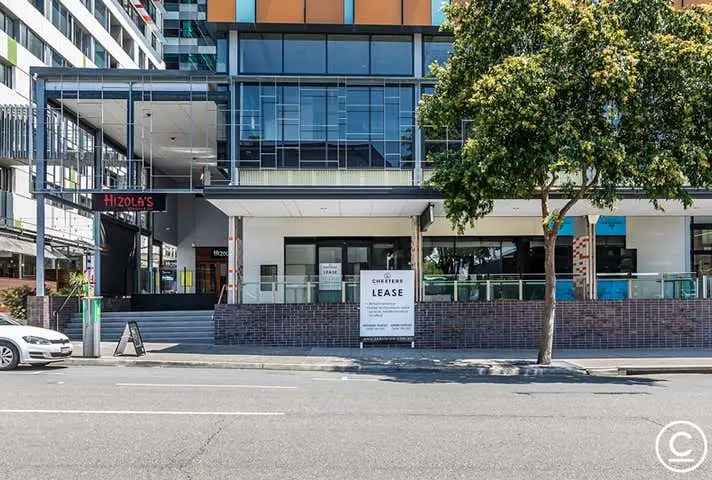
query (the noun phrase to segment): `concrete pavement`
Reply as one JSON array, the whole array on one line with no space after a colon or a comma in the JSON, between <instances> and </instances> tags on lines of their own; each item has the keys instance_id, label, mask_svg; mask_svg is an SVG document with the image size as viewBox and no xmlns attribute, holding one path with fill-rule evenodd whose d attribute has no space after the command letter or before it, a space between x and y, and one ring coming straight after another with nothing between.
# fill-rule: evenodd
<instances>
[{"instance_id":1,"label":"concrete pavement","mask_svg":"<svg viewBox=\"0 0 712 480\"><path fill-rule=\"evenodd\" d=\"M82 343L74 342L74 356L63 363L70 365L97 366L150 366L280 370L356 372L423 371L466 370L471 373L482 375L560 375L585 374L585 371L565 361L557 361L549 366L537 366L530 358L511 355L505 358L498 358L484 355L484 350L471 355L469 351L451 350L429 350L394 348L369 348L359 349L337 348L278 348L250 346L223 346L145 343L148 355L140 357L130 356L113 357L114 343L102 342L102 358L82 358Z\"/></svg>"},{"instance_id":2,"label":"concrete pavement","mask_svg":"<svg viewBox=\"0 0 712 480\"><path fill-rule=\"evenodd\" d=\"M668 349L650 350L638 349L580 350L556 350L554 365L544 368L535 366L536 350L480 350L474 349L452 350L429 350L394 348L366 348L362 349L295 347L290 348L172 344L145 344L149 355L138 358L130 356L112 357L115 344L106 342L102 344L102 357L98 359L82 359L82 343L74 342L74 356L66 363L70 365L172 366L256 369L359 372L380 372L392 370L431 371L450 369L466 369L483 375L550 374L578 374L583 373L600 374L671 373L712 373L712 350L694 349Z\"/></svg>"},{"instance_id":3,"label":"concrete pavement","mask_svg":"<svg viewBox=\"0 0 712 480\"><path fill-rule=\"evenodd\" d=\"M0 403L0 478L19 480L53 479L106 480L133 478L162 480L281 479L438 480L442 479L533 480L623 480L708 479L712 473L712 458L691 474L673 475L657 462L654 442L663 425L675 420L692 420L712 436L712 376L607 377L603 376L486 377L471 375L466 370L416 373L397 371L384 375L243 370L80 367L25 368L1 374Z\"/></svg>"}]
</instances>

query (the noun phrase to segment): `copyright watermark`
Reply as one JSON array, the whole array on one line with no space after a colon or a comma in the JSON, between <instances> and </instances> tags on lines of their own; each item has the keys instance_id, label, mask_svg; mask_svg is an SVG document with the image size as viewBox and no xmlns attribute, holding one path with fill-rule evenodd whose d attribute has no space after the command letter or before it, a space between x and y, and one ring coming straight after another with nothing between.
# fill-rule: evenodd
<instances>
[{"instance_id":1,"label":"copyright watermark","mask_svg":"<svg viewBox=\"0 0 712 480\"><path fill-rule=\"evenodd\" d=\"M663 427L656 439L655 448L657 457L661 464L668 470L675 473L689 473L700 467L707 457L708 451L708 441L704 432L700 427L690 421L674 421Z\"/></svg>"}]
</instances>

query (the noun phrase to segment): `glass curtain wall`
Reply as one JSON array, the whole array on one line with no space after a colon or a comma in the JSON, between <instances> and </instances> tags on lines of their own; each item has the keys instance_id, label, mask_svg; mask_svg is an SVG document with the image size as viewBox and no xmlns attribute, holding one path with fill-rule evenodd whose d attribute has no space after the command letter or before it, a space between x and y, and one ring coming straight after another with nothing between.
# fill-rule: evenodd
<instances>
[{"instance_id":1,"label":"glass curtain wall","mask_svg":"<svg viewBox=\"0 0 712 480\"><path fill-rule=\"evenodd\" d=\"M414 90L411 85L389 84L374 86L338 84L331 85L307 84L242 83L240 88L242 108L240 122L240 166L244 168L376 168L413 169L414 127Z\"/></svg>"}]
</instances>

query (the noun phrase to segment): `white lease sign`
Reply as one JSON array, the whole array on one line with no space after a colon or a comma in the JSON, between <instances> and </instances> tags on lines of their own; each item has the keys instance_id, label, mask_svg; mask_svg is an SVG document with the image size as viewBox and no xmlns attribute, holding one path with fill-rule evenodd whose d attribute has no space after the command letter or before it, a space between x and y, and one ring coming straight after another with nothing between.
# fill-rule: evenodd
<instances>
[{"instance_id":1,"label":"white lease sign","mask_svg":"<svg viewBox=\"0 0 712 480\"><path fill-rule=\"evenodd\" d=\"M413 337L415 312L414 271L410 270L393 270L389 271L361 270L360 275L360 337Z\"/></svg>"}]
</instances>

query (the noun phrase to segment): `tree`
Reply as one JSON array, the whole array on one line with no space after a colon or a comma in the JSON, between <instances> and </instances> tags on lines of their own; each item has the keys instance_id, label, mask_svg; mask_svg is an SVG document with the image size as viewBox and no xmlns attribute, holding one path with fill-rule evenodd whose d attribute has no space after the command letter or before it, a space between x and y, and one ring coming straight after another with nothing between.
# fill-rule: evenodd
<instances>
[{"instance_id":1,"label":"tree","mask_svg":"<svg viewBox=\"0 0 712 480\"><path fill-rule=\"evenodd\" d=\"M436 129L462 130L466 141L458 154L441 154L430 157L434 170L430 184L443 193L448 218L459 231L491 212L496 200L517 198L539 200L545 247L546 293L538 360L543 364L551 363L556 305L555 243L564 218L575 204L586 201L598 208L612 208L626 189L650 200L655 208L662 208L661 200L677 200L687 207L693 202L689 189L710 187L712 178L712 10L700 7L683 11L672 8L668 0L463 0L446 7L447 19L443 27L454 35L453 51L447 64L432 66L437 82L433 95L424 96L419 107L419 123Z\"/></svg>"}]
</instances>

